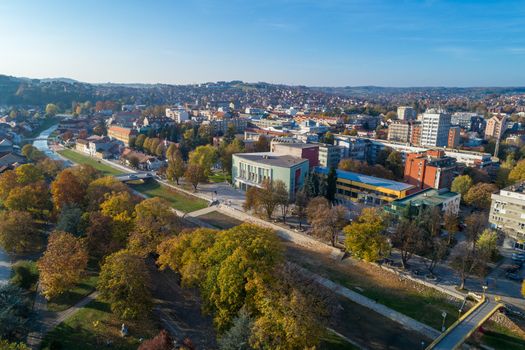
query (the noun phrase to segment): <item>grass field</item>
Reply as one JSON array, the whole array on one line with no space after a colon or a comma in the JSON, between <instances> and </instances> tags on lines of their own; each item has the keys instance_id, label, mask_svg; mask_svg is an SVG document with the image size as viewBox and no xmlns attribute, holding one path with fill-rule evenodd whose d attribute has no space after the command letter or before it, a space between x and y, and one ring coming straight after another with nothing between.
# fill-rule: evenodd
<instances>
[{"instance_id":1,"label":"grass field","mask_svg":"<svg viewBox=\"0 0 525 350\"><path fill-rule=\"evenodd\" d=\"M41 348L45 350L55 349L68 350L91 350L104 348L108 348L122 350L136 350L138 346L140 338L146 339L151 338L157 333L157 328L155 324L152 320L147 318L134 321L122 321L111 312L109 304L98 299L93 301L59 325L52 331L46 335ZM125 323L129 330L129 336L124 338L120 336L121 323Z\"/></svg>"},{"instance_id":2,"label":"grass field","mask_svg":"<svg viewBox=\"0 0 525 350\"><path fill-rule=\"evenodd\" d=\"M85 155L83 155L75 151L68 149L63 150L57 152L61 155L75 163L80 164L87 164L93 166L97 170L101 171L105 175L118 175L123 174L123 171L114 168L101 162L101 161Z\"/></svg>"},{"instance_id":3,"label":"grass field","mask_svg":"<svg viewBox=\"0 0 525 350\"><path fill-rule=\"evenodd\" d=\"M359 348L348 342L336 334L329 331L323 338L319 347L320 350L358 350Z\"/></svg>"},{"instance_id":4,"label":"grass field","mask_svg":"<svg viewBox=\"0 0 525 350\"><path fill-rule=\"evenodd\" d=\"M229 216L223 214L217 211L213 211L199 216L197 218L219 229L228 229L242 224L242 221L236 219Z\"/></svg>"},{"instance_id":5,"label":"grass field","mask_svg":"<svg viewBox=\"0 0 525 350\"><path fill-rule=\"evenodd\" d=\"M47 306L50 311L58 312L63 311L67 309L75 304L91 293L96 289L96 285L98 280L98 275L94 274L91 274L87 276L71 290L66 292L59 296L48 301Z\"/></svg>"},{"instance_id":6,"label":"grass field","mask_svg":"<svg viewBox=\"0 0 525 350\"><path fill-rule=\"evenodd\" d=\"M525 349L525 339L514 333L510 330L492 321L489 321L482 327L486 330L481 338L481 343L490 347L497 350L512 350Z\"/></svg>"},{"instance_id":7,"label":"grass field","mask_svg":"<svg viewBox=\"0 0 525 350\"><path fill-rule=\"evenodd\" d=\"M175 190L162 185L155 181L149 181L142 184L134 185L130 185L130 187L150 197L159 197L168 201L173 208L186 212L190 212L201 209L206 208L208 205L207 201Z\"/></svg>"},{"instance_id":8,"label":"grass field","mask_svg":"<svg viewBox=\"0 0 525 350\"><path fill-rule=\"evenodd\" d=\"M215 173L209 177L209 181L211 182L218 183L222 182L229 181L231 180L231 176L222 172L217 172Z\"/></svg>"},{"instance_id":9,"label":"grass field","mask_svg":"<svg viewBox=\"0 0 525 350\"><path fill-rule=\"evenodd\" d=\"M391 273L371 264L356 261L349 263L336 261L326 255L315 252L286 243L287 247L287 259L313 272L328 278L333 281L397 311L415 319L436 329L440 329L442 320L441 312L445 311L448 315L446 319L447 326L451 325L458 317L457 305L449 300L448 296L433 289L407 280L401 280Z\"/></svg>"}]
</instances>

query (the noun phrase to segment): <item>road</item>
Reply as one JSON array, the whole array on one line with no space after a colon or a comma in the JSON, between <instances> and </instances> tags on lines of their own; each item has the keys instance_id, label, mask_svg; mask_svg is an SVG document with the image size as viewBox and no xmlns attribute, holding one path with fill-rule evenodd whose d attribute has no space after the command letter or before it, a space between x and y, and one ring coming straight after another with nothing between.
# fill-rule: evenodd
<instances>
[{"instance_id":1,"label":"road","mask_svg":"<svg viewBox=\"0 0 525 350\"><path fill-rule=\"evenodd\" d=\"M498 309L501 305L492 298L487 298L485 301L460 322L457 326L452 329L440 340L434 345L429 347L428 349L439 350L450 350L459 348L464 341L489 317Z\"/></svg>"}]
</instances>

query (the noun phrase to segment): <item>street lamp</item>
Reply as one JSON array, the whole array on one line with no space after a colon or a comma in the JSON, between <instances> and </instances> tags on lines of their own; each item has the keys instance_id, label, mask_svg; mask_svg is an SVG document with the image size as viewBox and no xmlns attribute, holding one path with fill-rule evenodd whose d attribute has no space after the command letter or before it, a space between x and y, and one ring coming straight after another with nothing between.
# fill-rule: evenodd
<instances>
[{"instance_id":1,"label":"street lamp","mask_svg":"<svg viewBox=\"0 0 525 350\"><path fill-rule=\"evenodd\" d=\"M443 319L442 323L442 327L441 328L443 333L445 330L445 322L447 314L444 310L441 315L442 315Z\"/></svg>"},{"instance_id":2,"label":"street lamp","mask_svg":"<svg viewBox=\"0 0 525 350\"><path fill-rule=\"evenodd\" d=\"M488 289L488 286L487 285L483 285L482 287L483 291L483 296L485 297L487 289Z\"/></svg>"}]
</instances>

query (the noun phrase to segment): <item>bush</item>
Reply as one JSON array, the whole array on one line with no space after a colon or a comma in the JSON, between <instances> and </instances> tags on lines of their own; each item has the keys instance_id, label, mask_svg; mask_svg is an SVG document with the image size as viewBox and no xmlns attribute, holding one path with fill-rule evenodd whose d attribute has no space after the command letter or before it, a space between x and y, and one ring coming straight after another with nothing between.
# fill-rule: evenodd
<instances>
[{"instance_id":1,"label":"bush","mask_svg":"<svg viewBox=\"0 0 525 350\"><path fill-rule=\"evenodd\" d=\"M19 261L12 266L13 271L13 275L11 279L11 282L21 288L28 290L33 290L34 286L37 282L39 276L38 269L34 261L27 260Z\"/></svg>"}]
</instances>

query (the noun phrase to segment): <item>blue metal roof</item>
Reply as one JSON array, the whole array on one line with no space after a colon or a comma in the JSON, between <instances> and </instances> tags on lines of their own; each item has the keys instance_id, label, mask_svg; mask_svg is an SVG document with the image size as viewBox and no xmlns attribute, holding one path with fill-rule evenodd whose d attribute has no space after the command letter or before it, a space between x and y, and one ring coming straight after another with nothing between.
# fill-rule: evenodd
<instances>
[{"instance_id":1,"label":"blue metal roof","mask_svg":"<svg viewBox=\"0 0 525 350\"><path fill-rule=\"evenodd\" d=\"M409 184L399 182L391 180L375 177L337 169L336 171L338 178L344 179L349 181L360 182L369 185L379 187L387 188L391 190L397 191L408 190L414 188L414 186ZM327 175L329 171L329 169L325 167L315 167L314 171L317 173Z\"/></svg>"}]
</instances>

